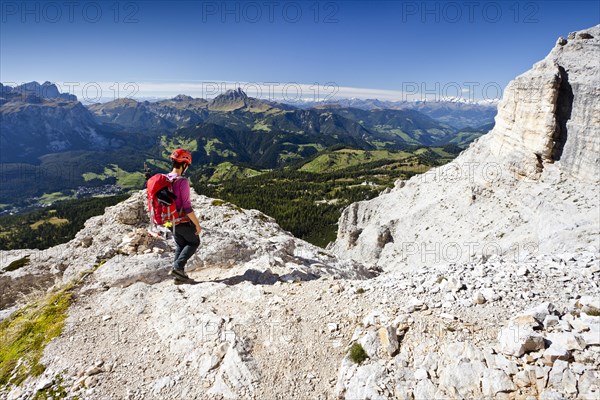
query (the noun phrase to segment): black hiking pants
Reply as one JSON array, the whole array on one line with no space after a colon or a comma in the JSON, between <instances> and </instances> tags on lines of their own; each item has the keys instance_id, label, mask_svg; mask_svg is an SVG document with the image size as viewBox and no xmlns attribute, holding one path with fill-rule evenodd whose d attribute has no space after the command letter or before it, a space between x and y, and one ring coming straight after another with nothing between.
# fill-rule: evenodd
<instances>
[{"instance_id":1,"label":"black hiking pants","mask_svg":"<svg viewBox=\"0 0 600 400\"><path fill-rule=\"evenodd\" d=\"M176 225L175 229L174 238L176 245L175 257L173 267L175 269L183 271L186 264L189 259L196 251L200 244L199 236L195 234L196 227L191 221Z\"/></svg>"}]
</instances>

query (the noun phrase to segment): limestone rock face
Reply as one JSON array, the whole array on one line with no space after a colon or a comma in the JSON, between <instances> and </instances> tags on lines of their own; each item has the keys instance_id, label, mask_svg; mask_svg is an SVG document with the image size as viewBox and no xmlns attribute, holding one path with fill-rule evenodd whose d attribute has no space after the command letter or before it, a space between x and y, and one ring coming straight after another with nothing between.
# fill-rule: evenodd
<instances>
[{"instance_id":1,"label":"limestone rock face","mask_svg":"<svg viewBox=\"0 0 600 400\"><path fill-rule=\"evenodd\" d=\"M493 154L505 160L518 175L530 178L538 178L546 163L559 162L561 171L581 180L598 182L600 161L600 78L598 63L600 55L600 28L597 26L588 30L586 35L572 35L569 40L558 41L555 47L545 59L536 64L528 71L509 83L502 101L499 106L490 146Z\"/></svg>"},{"instance_id":2,"label":"limestone rock face","mask_svg":"<svg viewBox=\"0 0 600 400\"><path fill-rule=\"evenodd\" d=\"M467 262L497 254L513 254L518 261L532 254L546 254L570 250L598 250L599 193L596 187L600 177L600 38L600 25L560 40L548 56L509 84L500 103L494 129L475 142L452 162L405 181L398 181L394 188L369 201L357 202L345 209L340 218L337 239L330 248L336 255L363 263L369 267L385 270L412 269L444 263Z\"/></svg>"}]
</instances>

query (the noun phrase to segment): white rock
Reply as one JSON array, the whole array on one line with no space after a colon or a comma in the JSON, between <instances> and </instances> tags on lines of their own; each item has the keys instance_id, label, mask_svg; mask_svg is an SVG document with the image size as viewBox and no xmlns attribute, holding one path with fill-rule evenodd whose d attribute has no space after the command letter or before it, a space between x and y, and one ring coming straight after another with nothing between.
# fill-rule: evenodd
<instances>
[{"instance_id":1,"label":"white rock","mask_svg":"<svg viewBox=\"0 0 600 400\"><path fill-rule=\"evenodd\" d=\"M583 372L578 381L578 387L581 399L596 399L600 397L600 384L598 383L600 378L600 374L596 371L590 369Z\"/></svg>"},{"instance_id":2,"label":"white rock","mask_svg":"<svg viewBox=\"0 0 600 400\"><path fill-rule=\"evenodd\" d=\"M436 386L428 379L424 379L417 382L414 391L414 395L415 399L432 399L436 398L436 394L437 390Z\"/></svg>"},{"instance_id":3,"label":"white rock","mask_svg":"<svg viewBox=\"0 0 600 400\"><path fill-rule=\"evenodd\" d=\"M381 390L378 383L384 379L385 375L385 368L377 363L370 363L370 364L359 366L345 386L344 398L348 400L359 399L383 400L388 398L381 394Z\"/></svg>"},{"instance_id":4,"label":"white rock","mask_svg":"<svg viewBox=\"0 0 600 400\"><path fill-rule=\"evenodd\" d=\"M486 299L484 295L480 292L476 292L473 296L473 303L476 304L484 304L486 301Z\"/></svg>"},{"instance_id":5,"label":"white rock","mask_svg":"<svg viewBox=\"0 0 600 400\"><path fill-rule=\"evenodd\" d=\"M35 389L37 391L39 391L44 390L50 387L54 382L54 380L50 377L44 377L36 384Z\"/></svg>"},{"instance_id":6,"label":"white rock","mask_svg":"<svg viewBox=\"0 0 600 400\"><path fill-rule=\"evenodd\" d=\"M380 346L380 342L378 336L377 331L373 330L369 330L359 341L359 343L363 348L369 357L373 359L378 357Z\"/></svg>"},{"instance_id":7,"label":"white rock","mask_svg":"<svg viewBox=\"0 0 600 400\"><path fill-rule=\"evenodd\" d=\"M543 390L540 394L539 399L542 400L568 400L563 395L556 391L551 390L547 389L548 390Z\"/></svg>"},{"instance_id":8,"label":"white rock","mask_svg":"<svg viewBox=\"0 0 600 400\"><path fill-rule=\"evenodd\" d=\"M551 370L549 374L548 383L549 386L554 386L556 389L560 384L562 380L564 372L568 369L568 362L563 360L557 360L553 365Z\"/></svg>"},{"instance_id":9,"label":"white rock","mask_svg":"<svg viewBox=\"0 0 600 400\"><path fill-rule=\"evenodd\" d=\"M593 325L589 325L589 330L581 333L581 336L585 342L586 346L600 346L600 324L595 324Z\"/></svg>"},{"instance_id":10,"label":"white rock","mask_svg":"<svg viewBox=\"0 0 600 400\"><path fill-rule=\"evenodd\" d=\"M567 350L582 350L586 347L586 342L581 335L570 332L552 332L546 335L546 337L551 343L551 344L555 344L564 348Z\"/></svg>"},{"instance_id":11,"label":"white rock","mask_svg":"<svg viewBox=\"0 0 600 400\"><path fill-rule=\"evenodd\" d=\"M381 327L378 331L378 336L381 347L386 352L389 357L393 356L397 351L399 347L398 336L397 338L396 327L391 325L386 327Z\"/></svg>"},{"instance_id":12,"label":"white rock","mask_svg":"<svg viewBox=\"0 0 600 400\"><path fill-rule=\"evenodd\" d=\"M585 332L590 330L590 326L580 318L574 318L570 323L570 324L577 333L580 333Z\"/></svg>"},{"instance_id":13,"label":"white rock","mask_svg":"<svg viewBox=\"0 0 600 400\"><path fill-rule=\"evenodd\" d=\"M544 351L543 356L544 360L549 364L555 363L555 360L568 360L571 356L570 351L558 344L554 343Z\"/></svg>"},{"instance_id":14,"label":"white rock","mask_svg":"<svg viewBox=\"0 0 600 400\"><path fill-rule=\"evenodd\" d=\"M421 368L417 368L414 373L414 378L418 381L429 379L429 375L427 371L425 369Z\"/></svg>"},{"instance_id":15,"label":"white rock","mask_svg":"<svg viewBox=\"0 0 600 400\"><path fill-rule=\"evenodd\" d=\"M558 316L554 315L548 315L544 318L543 322L543 326L547 329L547 328L555 326L559 324L559 320Z\"/></svg>"},{"instance_id":16,"label":"white rock","mask_svg":"<svg viewBox=\"0 0 600 400\"><path fill-rule=\"evenodd\" d=\"M518 373L514 375L513 380L516 385L521 388L528 387L532 384L530 379L529 372L527 371L519 371Z\"/></svg>"},{"instance_id":17,"label":"white rock","mask_svg":"<svg viewBox=\"0 0 600 400\"><path fill-rule=\"evenodd\" d=\"M411 313L417 311L423 310L427 308L426 304L421 300L417 298L411 298L408 303L408 305L407 312Z\"/></svg>"},{"instance_id":18,"label":"white rock","mask_svg":"<svg viewBox=\"0 0 600 400\"><path fill-rule=\"evenodd\" d=\"M460 278L452 277L448 279L446 287L449 291L450 290L454 292L457 292L463 288L463 284Z\"/></svg>"},{"instance_id":19,"label":"white rock","mask_svg":"<svg viewBox=\"0 0 600 400\"><path fill-rule=\"evenodd\" d=\"M442 318L451 320L455 320L456 318L457 317L453 315L448 313L441 313L440 316Z\"/></svg>"},{"instance_id":20,"label":"white rock","mask_svg":"<svg viewBox=\"0 0 600 400\"><path fill-rule=\"evenodd\" d=\"M582 308L582 311L588 313L592 312L599 313L600 313L600 296L582 296L578 301Z\"/></svg>"},{"instance_id":21,"label":"white rock","mask_svg":"<svg viewBox=\"0 0 600 400\"><path fill-rule=\"evenodd\" d=\"M496 293L494 289L490 288L485 288L481 289L481 291L482 294L486 300L487 301L494 301L498 300L500 296Z\"/></svg>"},{"instance_id":22,"label":"white rock","mask_svg":"<svg viewBox=\"0 0 600 400\"><path fill-rule=\"evenodd\" d=\"M486 366L482 362L478 361L477 362L461 363L454 365L448 365L441 371L439 379L439 388L443 390L447 393L451 393L455 390L461 398L481 398L480 381Z\"/></svg>"},{"instance_id":23,"label":"white rock","mask_svg":"<svg viewBox=\"0 0 600 400\"><path fill-rule=\"evenodd\" d=\"M542 323L547 316L553 314L555 310L555 306L551 303L547 302L537 306L524 311L518 315L530 315L534 317L538 322Z\"/></svg>"},{"instance_id":24,"label":"white rock","mask_svg":"<svg viewBox=\"0 0 600 400\"><path fill-rule=\"evenodd\" d=\"M492 398L496 397L497 394L501 392L508 392L516 390L516 387L505 372L497 369L491 369L487 368L489 369L484 370L482 380L482 392L484 396Z\"/></svg>"},{"instance_id":25,"label":"white rock","mask_svg":"<svg viewBox=\"0 0 600 400\"><path fill-rule=\"evenodd\" d=\"M543 337L528 327L522 327L515 325L510 325L500 331L498 339L498 350L504 354L511 355L519 357L526 353L539 350L545 347Z\"/></svg>"},{"instance_id":26,"label":"white rock","mask_svg":"<svg viewBox=\"0 0 600 400\"><path fill-rule=\"evenodd\" d=\"M366 328L370 326L375 326L380 324L384 324L390 319L380 310L372 310L364 317L362 321L362 325Z\"/></svg>"}]
</instances>

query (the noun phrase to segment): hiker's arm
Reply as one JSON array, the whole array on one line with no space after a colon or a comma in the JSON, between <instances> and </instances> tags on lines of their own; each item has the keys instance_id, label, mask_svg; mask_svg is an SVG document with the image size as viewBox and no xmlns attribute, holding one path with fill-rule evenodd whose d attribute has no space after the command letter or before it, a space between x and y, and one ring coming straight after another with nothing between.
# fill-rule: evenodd
<instances>
[{"instance_id":1,"label":"hiker's arm","mask_svg":"<svg viewBox=\"0 0 600 400\"><path fill-rule=\"evenodd\" d=\"M194 224L196 228L196 235L199 235L201 230L201 228L198 219L195 214L193 210L192 212L189 213L185 215L190 218L190 219Z\"/></svg>"}]
</instances>

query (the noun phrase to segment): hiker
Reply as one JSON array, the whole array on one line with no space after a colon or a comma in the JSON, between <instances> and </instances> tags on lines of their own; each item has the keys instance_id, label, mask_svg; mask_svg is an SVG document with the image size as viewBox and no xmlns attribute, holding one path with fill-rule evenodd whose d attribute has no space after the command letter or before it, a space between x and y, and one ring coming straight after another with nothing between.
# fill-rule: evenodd
<instances>
[{"instance_id":1,"label":"hiker","mask_svg":"<svg viewBox=\"0 0 600 400\"><path fill-rule=\"evenodd\" d=\"M174 150L170 157L172 161L172 171L166 175L169 180L173 182L172 187L173 193L177 196L175 200L176 208L181 213L179 220L175 222L174 233L174 238L176 245L175 255L171 274L177 277L185 279L190 279L184 271L184 267L189 259L195 252L200 244L199 236L201 229L198 219L195 214L191 205L190 196L190 188L188 180L183 176L192 162L192 158L191 153L181 148Z\"/></svg>"}]
</instances>

